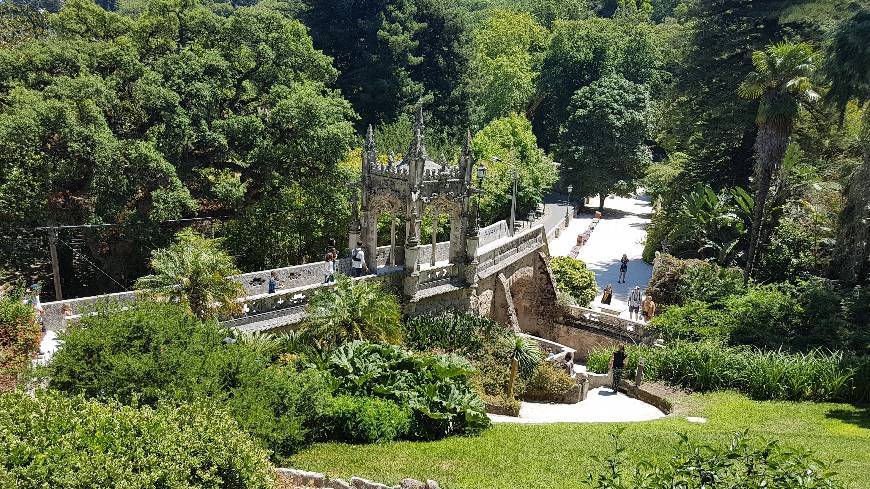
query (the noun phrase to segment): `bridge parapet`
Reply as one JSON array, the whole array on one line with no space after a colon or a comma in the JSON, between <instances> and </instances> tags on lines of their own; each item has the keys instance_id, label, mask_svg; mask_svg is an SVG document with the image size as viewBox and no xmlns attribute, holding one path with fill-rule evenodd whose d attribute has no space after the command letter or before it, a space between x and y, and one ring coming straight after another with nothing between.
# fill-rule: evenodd
<instances>
[{"instance_id":1,"label":"bridge parapet","mask_svg":"<svg viewBox=\"0 0 870 489\"><path fill-rule=\"evenodd\" d=\"M541 247L547 244L546 230L540 225L532 228L503 241L499 240L479 248L478 253L478 277L487 277L501 269L505 262L516 256L524 256L536 251Z\"/></svg>"}]
</instances>

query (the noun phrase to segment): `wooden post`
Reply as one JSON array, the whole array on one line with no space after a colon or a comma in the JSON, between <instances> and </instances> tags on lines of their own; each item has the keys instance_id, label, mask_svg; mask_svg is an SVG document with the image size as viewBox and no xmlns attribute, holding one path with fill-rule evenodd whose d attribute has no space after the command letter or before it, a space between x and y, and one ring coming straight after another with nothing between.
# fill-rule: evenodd
<instances>
[{"instance_id":1,"label":"wooden post","mask_svg":"<svg viewBox=\"0 0 870 489\"><path fill-rule=\"evenodd\" d=\"M55 300L63 300L62 292L61 279L59 267L59 262L56 245L58 237L57 234L57 228L51 228L49 231L49 247L52 266L53 278L55 294Z\"/></svg>"}]
</instances>

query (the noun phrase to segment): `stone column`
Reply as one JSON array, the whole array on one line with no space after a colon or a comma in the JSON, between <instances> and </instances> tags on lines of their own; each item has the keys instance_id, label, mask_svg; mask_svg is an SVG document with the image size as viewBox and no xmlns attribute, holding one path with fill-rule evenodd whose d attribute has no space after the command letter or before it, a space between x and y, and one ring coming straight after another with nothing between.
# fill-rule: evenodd
<instances>
[{"instance_id":1,"label":"stone column","mask_svg":"<svg viewBox=\"0 0 870 489\"><path fill-rule=\"evenodd\" d=\"M437 210L433 209L430 214L432 222L431 237L431 245L430 266L434 267L436 263L437 234L438 226L439 215Z\"/></svg>"},{"instance_id":2,"label":"stone column","mask_svg":"<svg viewBox=\"0 0 870 489\"><path fill-rule=\"evenodd\" d=\"M392 266L396 263L395 255L396 249L396 242L395 244L396 236L396 220L395 216L391 217L390 242L390 248L388 264Z\"/></svg>"}]
</instances>

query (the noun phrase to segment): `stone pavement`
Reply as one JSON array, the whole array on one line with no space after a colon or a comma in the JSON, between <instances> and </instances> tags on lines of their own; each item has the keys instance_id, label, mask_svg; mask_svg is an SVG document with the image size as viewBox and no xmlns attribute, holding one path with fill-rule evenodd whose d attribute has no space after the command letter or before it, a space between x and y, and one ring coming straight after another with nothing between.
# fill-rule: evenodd
<instances>
[{"instance_id":1,"label":"stone pavement","mask_svg":"<svg viewBox=\"0 0 870 489\"><path fill-rule=\"evenodd\" d=\"M586 400L573 404L557 404L522 402L519 417L489 414L490 419L497 423L529 423L536 424L570 422L632 422L653 420L667 416L655 407L621 393L615 394L609 388L601 387L589 391Z\"/></svg>"},{"instance_id":2,"label":"stone pavement","mask_svg":"<svg viewBox=\"0 0 870 489\"><path fill-rule=\"evenodd\" d=\"M613 308L622 310L621 317L628 317L626 302L630 291L636 284L645 289L652 275L652 266L642 260L643 245L652 210L649 200L645 195L633 198L609 197L605 202L605 212L589 240L581 249L578 258L585 262L590 270L595 272L599 289L603 289L608 284L612 284L614 293ZM551 256L567 256L576 241L576 236L583 232L591 219L592 214L587 214L573 220L567 230L563 230L559 238L550 245ZM625 284L617 283L619 273L620 259L623 253L627 254L629 261ZM598 304L601 296L600 291L593 304ZM597 203L597 197L590 200Z\"/></svg>"}]
</instances>

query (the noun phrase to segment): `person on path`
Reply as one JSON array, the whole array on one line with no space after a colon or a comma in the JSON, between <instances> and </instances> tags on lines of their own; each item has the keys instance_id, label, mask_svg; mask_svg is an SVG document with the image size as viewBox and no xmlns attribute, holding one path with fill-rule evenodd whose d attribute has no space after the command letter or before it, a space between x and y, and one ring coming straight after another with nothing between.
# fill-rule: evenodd
<instances>
[{"instance_id":1,"label":"person on path","mask_svg":"<svg viewBox=\"0 0 870 489\"><path fill-rule=\"evenodd\" d=\"M612 355L609 366L612 373L612 385L611 387L614 393L618 393L618 386L621 381L623 372L626 355L625 352L625 346L621 343L617 349Z\"/></svg>"},{"instance_id":2,"label":"person on path","mask_svg":"<svg viewBox=\"0 0 870 489\"><path fill-rule=\"evenodd\" d=\"M38 320L41 320L45 313L44 307L42 306L40 298L40 286L37 284L32 284L28 289L23 302L25 304L31 305L36 315Z\"/></svg>"},{"instance_id":3,"label":"person on path","mask_svg":"<svg viewBox=\"0 0 870 489\"><path fill-rule=\"evenodd\" d=\"M651 321L655 314L656 310L656 305L649 293L647 293L643 301L642 306L642 310L644 321L647 322Z\"/></svg>"},{"instance_id":4,"label":"person on path","mask_svg":"<svg viewBox=\"0 0 870 489\"><path fill-rule=\"evenodd\" d=\"M629 260L627 254L623 254L620 260L620 265L619 272L618 283L625 283L625 279L627 271Z\"/></svg>"},{"instance_id":5,"label":"person on path","mask_svg":"<svg viewBox=\"0 0 870 489\"><path fill-rule=\"evenodd\" d=\"M268 293L273 294L276 292L278 284L278 279L276 271L272 271L269 278L268 283Z\"/></svg>"},{"instance_id":6,"label":"person on path","mask_svg":"<svg viewBox=\"0 0 870 489\"><path fill-rule=\"evenodd\" d=\"M574 368L574 361L573 352L568 352L566 353L563 365L565 369L567 374L572 377L576 376L575 375Z\"/></svg>"},{"instance_id":7,"label":"person on path","mask_svg":"<svg viewBox=\"0 0 870 489\"><path fill-rule=\"evenodd\" d=\"M639 286L635 286L630 293L628 299L629 315L630 319L635 320L640 320L640 307L642 303L642 294Z\"/></svg>"},{"instance_id":8,"label":"person on path","mask_svg":"<svg viewBox=\"0 0 870 489\"><path fill-rule=\"evenodd\" d=\"M368 272L367 266L365 262L365 252L362 247L362 242L358 241L356 247L351 251L352 265L352 277L360 277Z\"/></svg>"},{"instance_id":9,"label":"person on path","mask_svg":"<svg viewBox=\"0 0 870 489\"><path fill-rule=\"evenodd\" d=\"M336 255L331 250L327 250L325 257L325 273L324 271L325 278L324 283L330 283L335 281L336 263Z\"/></svg>"},{"instance_id":10,"label":"person on path","mask_svg":"<svg viewBox=\"0 0 870 489\"><path fill-rule=\"evenodd\" d=\"M607 284L602 294L601 303L603 304L610 305L612 300L613 293L612 284Z\"/></svg>"}]
</instances>

